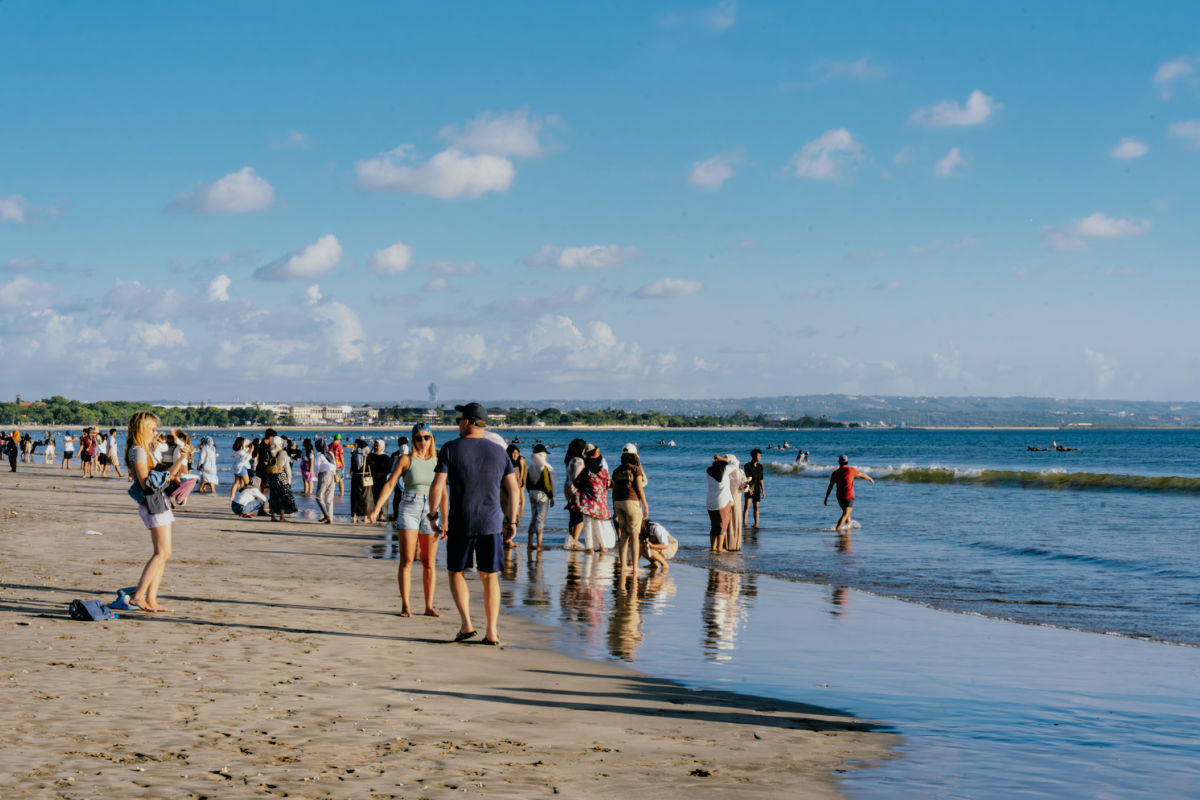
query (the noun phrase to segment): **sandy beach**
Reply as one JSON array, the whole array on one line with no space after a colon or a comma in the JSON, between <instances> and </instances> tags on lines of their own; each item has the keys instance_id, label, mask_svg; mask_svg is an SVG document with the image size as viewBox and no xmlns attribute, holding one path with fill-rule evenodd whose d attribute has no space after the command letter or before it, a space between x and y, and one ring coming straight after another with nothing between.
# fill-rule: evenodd
<instances>
[{"instance_id":1,"label":"sandy beach","mask_svg":"<svg viewBox=\"0 0 1200 800\"><path fill-rule=\"evenodd\" d=\"M132 612L110 622L74 622L65 613L72 598L112 600L117 588L135 584L150 544L121 479L82 480L77 470L21 464L17 473L0 472L0 622L6 632L2 679L6 689L0 727L0 798L400 797L487 796L627 796L648 790L661 797L710 796L730 790L747 797L838 797L837 774L887 758L899 737L872 723L813 706L725 693L696 691L613 664L578 660L553 651L547 633L508 614L501 617L502 648L448 643L458 626L443 576L438 589L441 618L397 618L395 563L364 558L362 548L380 533L360 527L234 519L224 495L192 497L174 527L174 551L160 598L174 612L155 615Z\"/></svg>"}]
</instances>

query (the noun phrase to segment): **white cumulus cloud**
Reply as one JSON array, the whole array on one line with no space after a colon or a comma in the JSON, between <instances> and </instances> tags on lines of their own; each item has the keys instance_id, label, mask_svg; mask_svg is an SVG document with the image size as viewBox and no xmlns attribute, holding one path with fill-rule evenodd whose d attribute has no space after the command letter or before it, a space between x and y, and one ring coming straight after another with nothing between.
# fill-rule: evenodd
<instances>
[{"instance_id":1,"label":"white cumulus cloud","mask_svg":"<svg viewBox=\"0 0 1200 800\"><path fill-rule=\"evenodd\" d=\"M794 155L789 164L797 178L812 180L836 180L841 177L846 166L864 159L863 147L846 128L828 130L821 137L806 144Z\"/></svg>"},{"instance_id":2,"label":"white cumulus cloud","mask_svg":"<svg viewBox=\"0 0 1200 800\"><path fill-rule=\"evenodd\" d=\"M249 213L264 210L272 204L274 199L274 189L270 183L255 173L253 167L245 166L241 170L229 174L210 184L202 184L193 191L182 193L176 197L172 207L204 214Z\"/></svg>"},{"instance_id":3,"label":"white cumulus cloud","mask_svg":"<svg viewBox=\"0 0 1200 800\"><path fill-rule=\"evenodd\" d=\"M969 165L969 160L963 155L958 147L952 147L946 155L937 161L934 167L934 174L941 178L951 177L964 171Z\"/></svg>"},{"instance_id":4,"label":"white cumulus cloud","mask_svg":"<svg viewBox=\"0 0 1200 800\"><path fill-rule=\"evenodd\" d=\"M574 269L597 270L617 267L637 254L637 248L611 244L605 245L574 246L562 248L552 245L545 245L536 253L526 259L527 263L534 265L550 265L565 269Z\"/></svg>"},{"instance_id":5,"label":"white cumulus cloud","mask_svg":"<svg viewBox=\"0 0 1200 800\"><path fill-rule=\"evenodd\" d=\"M886 66L870 63L869 57L865 56L856 60L842 61L825 59L818 61L812 65L812 71L818 73L819 79L823 81L838 78L845 78L862 81L877 80L887 76L889 70Z\"/></svg>"},{"instance_id":6,"label":"white cumulus cloud","mask_svg":"<svg viewBox=\"0 0 1200 800\"><path fill-rule=\"evenodd\" d=\"M957 101L946 99L931 107L919 108L913 112L910 118L915 123L932 127L953 126L973 126L983 124L995 113L1003 108L1003 104L979 90L974 90L969 96L965 106L961 106Z\"/></svg>"},{"instance_id":7,"label":"white cumulus cloud","mask_svg":"<svg viewBox=\"0 0 1200 800\"><path fill-rule=\"evenodd\" d=\"M12 281L0 285L0 310L15 310L43 306L49 301L56 291L56 287L50 283L35 280L24 274L18 274Z\"/></svg>"},{"instance_id":8,"label":"white cumulus cloud","mask_svg":"<svg viewBox=\"0 0 1200 800\"><path fill-rule=\"evenodd\" d=\"M1168 129L1168 134L1184 140L1188 147L1193 148L1200 148L1200 119L1196 120L1183 121L1172 124Z\"/></svg>"},{"instance_id":9,"label":"white cumulus cloud","mask_svg":"<svg viewBox=\"0 0 1200 800\"><path fill-rule=\"evenodd\" d=\"M1172 93L1173 86L1176 82L1190 78L1195 73L1196 59L1191 57L1183 56L1162 63L1157 69L1153 79L1154 84L1158 87L1162 99L1169 99Z\"/></svg>"},{"instance_id":10,"label":"white cumulus cloud","mask_svg":"<svg viewBox=\"0 0 1200 800\"><path fill-rule=\"evenodd\" d=\"M412 263L413 252L410 246L401 242L397 242L387 247L376 251L369 260L369 266L378 276L385 277L406 271Z\"/></svg>"},{"instance_id":11,"label":"white cumulus cloud","mask_svg":"<svg viewBox=\"0 0 1200 800\"><path fill-rule=\"evenodd\" d=\"M723 183L734 175L734 167L742 162L741 150L729 153L719 154L704 161L693 163L688 179L689 184L702 189L711 190L719 188Z\"/></svg>"},{"instance_id":12,"label":"white cumulus cloud","mask_svg":"<svg viewBox=\"0 0 1200 800\"><path fill-rule=\"evenodd\" d=\"M311 279L319 277L332 269L340 262L342 255L342 247L334 235L327 233L311 244L296 252L284 256L256 270L253 277L265 280Z\"/></svg>"},{"instance_id":13,"label":"white cumulus cloud","mask_svg":"<svg viewBox=\"0 0 1200 800\"><path fill-rule=\"evenodd\" d=\"M487 154L468 154L452 146L443 150L424 163L414 162L413 146L405 144L374 158L357 161L355 167L359 188L369 191L397 191L446 199L460 197L478 197L489 192L504 192L508 190L516 174L515 166L509 158Z\"/></svg>"},{"instance_id":14,"label":"white cumulus cloud","mask_svg":"<svg viewBox=\"0 0 1200 800\"><path fill-rule=\"evenodd\" d=\"M9 222L24 223L26 218L27 201L20 195L13 194L9 195L0 195L0 222Z\"/></svg>"},{"instance_id":15,"label":"white cumulus cloud","mask_svg":"<svg viewBox=\"0 0 1200 800\"><path fill-rule=\"evenodd\" d=\"M636 296L643 298L681 298L694 295L703 290L704 286L702 282L694 280L666 277L641 287L635 292Z\"/></svg>"},{"instance_id":16,"label":"white cumulus cloud","mask_svg":"<svg viewBox=\"0 0 1200 800\"><path fill-rule=\"evenodd\" d=\"M1110 157L1118 159L1135 159L1143 156L1147 154L1149 150L1147 145L1135 138L1131 137L1123 137L1109 152Z\"/></svg>"},{"instance_id":17,"label":"white cumulus cloud","mask_svg":"<svg viewBox=\"0 0 1200 800\"><path fill-rule=\"evenodd\" d=\"M231 284L231 280L225 273L215 276L209 284L206 291L206 296L209 301L218 302L225 302L229 300L228 290Z\"/></svg>"},{"instance_id":18,"label":"white cumulus cloud","mask_svg":"<svg viewBox=\"0 0 1200 800\"><path fill-rule=\"evenodd\" d=\"M1149 219L1135 220L1109 217L1099 211L1061 227L1047 227L1043 231L1048 243L1053 249L1068 251L1086 249L1088 239L1110 239L1140 236L1148 232L1152 223Z\"/></svg>"},{"instance_id":19,"label":"white cumulus cloud","mask_svg":"<svg viewBox=\"0 0 1200 800\"><path fill-rule=\"evenodd\" d=\"M439 134L452 147L462 151L520 158L535 158L543 156L547 149L547 143L543 141L544 128L550 126L559 127L562 121L556 116L542 117L531 113L527 107L513 111L496 113L484 111L460 129L458 125L446 125Z\"/></svg>"}]
</instances>

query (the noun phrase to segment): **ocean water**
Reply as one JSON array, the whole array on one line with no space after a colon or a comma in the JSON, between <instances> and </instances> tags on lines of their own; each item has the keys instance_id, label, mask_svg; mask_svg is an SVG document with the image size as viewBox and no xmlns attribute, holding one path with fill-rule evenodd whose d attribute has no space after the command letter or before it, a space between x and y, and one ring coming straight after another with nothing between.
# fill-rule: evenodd
<instances>
[{"instance_id":1,"label":"ocean water","mask_svg":"<svg viewBox=\"0 0 1200 800\"><path fill-rule=\"evenodd\" d=\"M636 583L614 574L612 557L553 551L532 560L523 549L512 554L503 574L507 607L557 629L561 647L585 657L614 659L683 683L816 703L879 721L905 737L898 760L844 777L844 789L855 797L1200 797L1200 432L1196 431L1057 431L580 431L614 461L627 440L640 444L652 517L668 527L682 545L668 576L644 576ZM704 469L715 451L747 457L751 447L762 447L769 467L759 529L747 528L742 554L707 554ZM820 501L839 452L878 482L856 484L855 529L846 535L831 530L839 510ZM535 437L551 446L556 467L572 431L520 431L526 454ZM566 514L560 503L552 512L548 545L563 541ZM785 440L810 452L811 464L797 469L793 452L766 449ZM392 558L395 549L384 532L367 555ZM1078 451L1029 451L1055 440ZM227 467L230 436L220 435L222 466Z\"/></svg>"}]
</instances>

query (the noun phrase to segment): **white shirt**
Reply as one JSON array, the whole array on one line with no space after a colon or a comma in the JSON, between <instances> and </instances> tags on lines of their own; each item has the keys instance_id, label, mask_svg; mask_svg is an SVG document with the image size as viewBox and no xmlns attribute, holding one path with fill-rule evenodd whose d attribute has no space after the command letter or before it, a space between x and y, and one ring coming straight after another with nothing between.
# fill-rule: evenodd
<instances>
[{"instance_id":1,"label":"white shirt","mask_svg":"<svg viewBox=\"0 0 1200 800\"><path fill-rule=\"evenodd\" d=\"M727 467L720 481L715 480L706 470L707 491L706 502L707 510L716 511L732 503L732 497L729 480L730 469Z\"/></svg>"},{"instance_id":2,"label":"white shirt","mask_svg":"<svg viewBox=\"0 0 1200 800\"><path fill-rule=\"evenodd\" d=\"M233 502L237 503L240 505L245 506L253 500L267 501L265 495L257 489L251 486L243 489L236 496Z\"/></svg>"},{"instance_id":3,"label":"white shirt","mask_svg":"<svg viewBox=\"0 0 1200 800\"><path fill-rule=\"evenodd\" d=\"M326 454L314 451L313 458L313 472L318 475L324 472L331 471L336 471L336 466L331 457Z\"/></svg>"}]
</instances>

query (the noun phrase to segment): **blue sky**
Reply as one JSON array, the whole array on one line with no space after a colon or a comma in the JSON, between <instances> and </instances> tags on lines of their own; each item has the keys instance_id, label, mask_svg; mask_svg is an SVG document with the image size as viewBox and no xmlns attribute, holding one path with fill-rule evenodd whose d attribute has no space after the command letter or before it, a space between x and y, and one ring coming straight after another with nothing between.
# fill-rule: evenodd
<instances>
[{"instance_id":1,"label":"blue sky","mask_svg":"<svg viewBox=\"0 0 1200 800\"><path fill-rule=\"evenodd\" d=\"M1200 141L1200 11L1190 4L1041 4L1026 11L959 4L648 3L378 4L96 4L0 2L0 43L9 76L0 86L0 350L11 391L89 398L270 399L419 399L433 380L447 397L689 397L824 393L1039 395L1194 400L1200 398L1200 365L1195 354Z\"/></svg>"}]
</instances>

